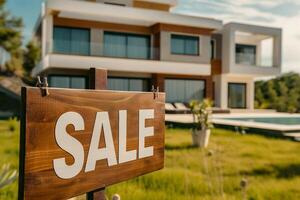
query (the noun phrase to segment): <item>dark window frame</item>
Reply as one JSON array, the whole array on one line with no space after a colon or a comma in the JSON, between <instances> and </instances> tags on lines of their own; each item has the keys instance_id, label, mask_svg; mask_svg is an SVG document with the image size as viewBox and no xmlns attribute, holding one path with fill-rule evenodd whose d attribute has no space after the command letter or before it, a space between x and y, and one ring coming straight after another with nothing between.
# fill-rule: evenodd
<instances>
[{"instance_id":1,"label":"dark window frame","mask_svg":"<svg viewBox=\"0 0 300 200\"><path fill-rule=\"evenodd\" d=\"M119 56L111 56L107 55L106 56L104 52L103 55L103 56L107 57L118 58L135 59L140 60L151 60L152 42L151 36L150 34L146 34L134 33L127 32L109 31L104 30L103 35L103 48L104 48L105 48L105 39L104 41L105 35L106 33L114 35L119 35L126 36L126 55L125 57ZM128 36L136 36L148 38L148 47L149 51L146 59L144 58L132 58L128 56ZM103 50L103 53L104 51L104 49Z\"/></svg>"},{"instance_id":2,"label":"dark window frame","mask_svg":"<svg viewBox=\"0 0 300 200\"><path fill-rule=\"evenodd\" d=\"M172 55L178 55L195 56L200 56L200 37L198 36L185 35L179 34L171 34L171 46L170 44L171 49L170 50ZM172 40L174 36L175 37L186 40L188 39L192 39L192 38L196 40L197 42L197 52L192 54L190 53L181 53L173 52L172 44ZM186 51L186 45L184 44L184 51ZM183 42L185 43L186 41Z\"/></svg>"},{"instance_id":3,"label":"dark window frame","mask_svg":"<svg viewBox=\"0 0 300 200\"><path fill-rule=\"evenodd\" d=\"M255 45L248 44L236 43L235 46L235 63L238 64L243 64L238 62L237 63L237 58L236 53L237 55L237 49L240 45L240 47L245 47L249 48L249 47L254 49L254 65L256 65L257 53L257 46Z\"/></svg>"},{"instance_id":4,"label":"dark window frame","mask_svg":"<svg viewBox=\"0 0 300 200\"><path fill-rule=\"evenodd\" d=\"M237 109L246 109L247 107L247 83L232 82L228 82L227 89L227 104L228 108ZM230 89L230 85L243 85L245 88L244 96L245 100L245 105L241 107L232 107L229 105Z\"/></svg>"},{"instance_id":5,"label":"dark window frame","mask_svg":"<svg viewBox=\"0 0 300 200\"><path fill-rule=\"evenodd\" d=\"M182 78L170 77L172 78L165 77L164 80L164 88L165 86L165 81L168 80L179 80L194 81L203 81L204 83L204 91L203 89L204 94L203 99L207 98L207 81L206 79L202 79L194 78L195 79L191 78ZM188 102L182 102L185 103L190 103ZM165 87L164 89L166 89Z\"/></svg>"},{"instance_id":6,"label":"dark window frame","mask_svg":"<svg viewBox=\"0 0 300 200\"><path fill-rule=\"evenodd\" d=\"M150 92L151 88L151 84L152 82L151 78L141 77L130 77L114 76L108 76L107 78L107 82L109 79L119 79L134 80L141 80L145 81L143 80L147 81L148 87L147 91L141 91L144 92ZM131 91L129 89L129 87L127 91Z\"/></svg>"},{"instance_id":7,"label":"dark window frame","mask_svg":"<svg viewBox=\"0 0 300 200\"><path fill-rule=\"evenodd\" d=\"M83 28L77 27L65 26L55 25L54 24L52 33L53 35L52 34L53 41L53 45L52 49L53 53L57 54L68 55L86 56L91 56L91 29L89 28ZM55 51L54 42L55 38L54 40L54 34L55 28L73 29L81 30L85 30L89 32L88 36L89 36L88 42L89 46L88 52L89 51L87 55L80 54L76 53L68 52L70 53L57 52ZM72 38L70 38L71 40L72 42Z\"/></svg>"},{"instance_id":8,"label":"dark window frame","mask_svg":"<svg viewBox=\"0 0 300 200\"><path fill-rule=\"evenodd\" d=\"M66 75L62 74L51 74L47 76L49 83L49 87L51 87L51 77L58 77L73 78L84 78L85 80L85 89L89 89L90 87L89 81L89 77L85 75L70 75L64 74ZM69 81L69 85L72 85L70 84L71 82L71 78ZM67 88L70 89L77 89L75 88Z\"/></svg>"}]
</instances>

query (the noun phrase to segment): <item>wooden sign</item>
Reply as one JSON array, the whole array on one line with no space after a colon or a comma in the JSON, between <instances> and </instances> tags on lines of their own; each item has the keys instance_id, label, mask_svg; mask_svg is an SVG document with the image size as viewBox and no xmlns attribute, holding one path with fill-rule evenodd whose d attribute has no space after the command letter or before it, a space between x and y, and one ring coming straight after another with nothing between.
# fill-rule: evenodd
<instances>
[{"instance_id":1,"label":"wooden sign","mask_svg":"<svg viewBox=\"0 0 300 200\"><path fill-rule=\"evenodd\" d=\"M157 96L153 93L86 90L56 89L49 89L49 96L42 96L40 88L22 88L22 101L23 115L21 121L20 185L19 191L20 199L66 199L76 196L151 172L162 169L164 165L164 112L165 94L160 92Z\"/></svg>"}]
</instances>

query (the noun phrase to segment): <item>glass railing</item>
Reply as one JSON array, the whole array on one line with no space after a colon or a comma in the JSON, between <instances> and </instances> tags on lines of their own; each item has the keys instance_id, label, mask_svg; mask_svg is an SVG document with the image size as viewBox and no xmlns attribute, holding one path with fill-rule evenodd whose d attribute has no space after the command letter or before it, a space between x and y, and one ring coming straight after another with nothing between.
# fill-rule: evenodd
<instances>
[{"instance_id":1,"label":"glass railing","mask_svg":"<svg viewBox=\"0 0 300 200\"><path fill-rule=\"evenodd\" d=\"M47 47L48 53L71 55L93 56L119 58L137 59L152 60L159 60L159 48L150 47L141 45L130 45L126 46L117 44L111 44L91 42L82 42L78 41L74 42L60 40L60 41L47 42Z\"/></svg>"},{"instance_id":2,"label":"glass railing","mask_svg":"<svg viewBox=\"0 0 300 200\"><path fill-rule=\"evenodd\" d=\"M240 53L236 53L236 64L248 65L255 66L256 66L256 55L254 54Z\"/></svg>"}]
</instances>

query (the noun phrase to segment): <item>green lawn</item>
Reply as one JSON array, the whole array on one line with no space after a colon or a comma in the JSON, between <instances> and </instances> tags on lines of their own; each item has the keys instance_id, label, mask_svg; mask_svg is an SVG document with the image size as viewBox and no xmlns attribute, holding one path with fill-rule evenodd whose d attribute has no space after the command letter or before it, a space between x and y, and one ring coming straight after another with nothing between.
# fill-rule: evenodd
<instances>
[{"instance_id":1,"label":"green lawn","mask_svg":"<svg viewBox=\"0 0 300 200\"><path fill-rule=\"evenodd\" d=\"M300 199L300 143L254 135L238 135L231 131L227 131L219 129L213 130L210 144L208 150L201 150L191 147L191 138L189 129L168 129L166 132L166 156L164 169L108 188L106 196L110 197L115 193L121 194L122 200L132 200L139 199L143 200L164 199L176 200L189 199L209 199L213 200L224 199L257 199L283 200L292 199ZM14 134L9 133L8 129L5 122L0 122L0 164L10 162L16 169L18 164L18 129ZM17 183L5 188L0 191L0 199L16 199ZM244 178L249 182L246 191L242 191L240 187L240 181Z\"/></svg>"}]
</instances>

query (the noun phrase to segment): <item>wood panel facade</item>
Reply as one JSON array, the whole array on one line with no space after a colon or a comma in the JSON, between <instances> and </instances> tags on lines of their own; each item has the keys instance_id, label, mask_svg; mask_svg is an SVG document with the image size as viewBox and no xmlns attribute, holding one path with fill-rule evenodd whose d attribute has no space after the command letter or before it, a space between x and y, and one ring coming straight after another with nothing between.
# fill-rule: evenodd
<instances>
[{"instance_id":1,"label":"wood panel facade","mask_svg":"<svg viewBox=\"0 0 300 200\"><path fill-rule=\"evenodd\" d=\"M133 3L133 7L147 9L163 11L169 11L171 7L170 5L166 4L150 2L144 1L134 0Z\"/></svg>"}]
</instances>

